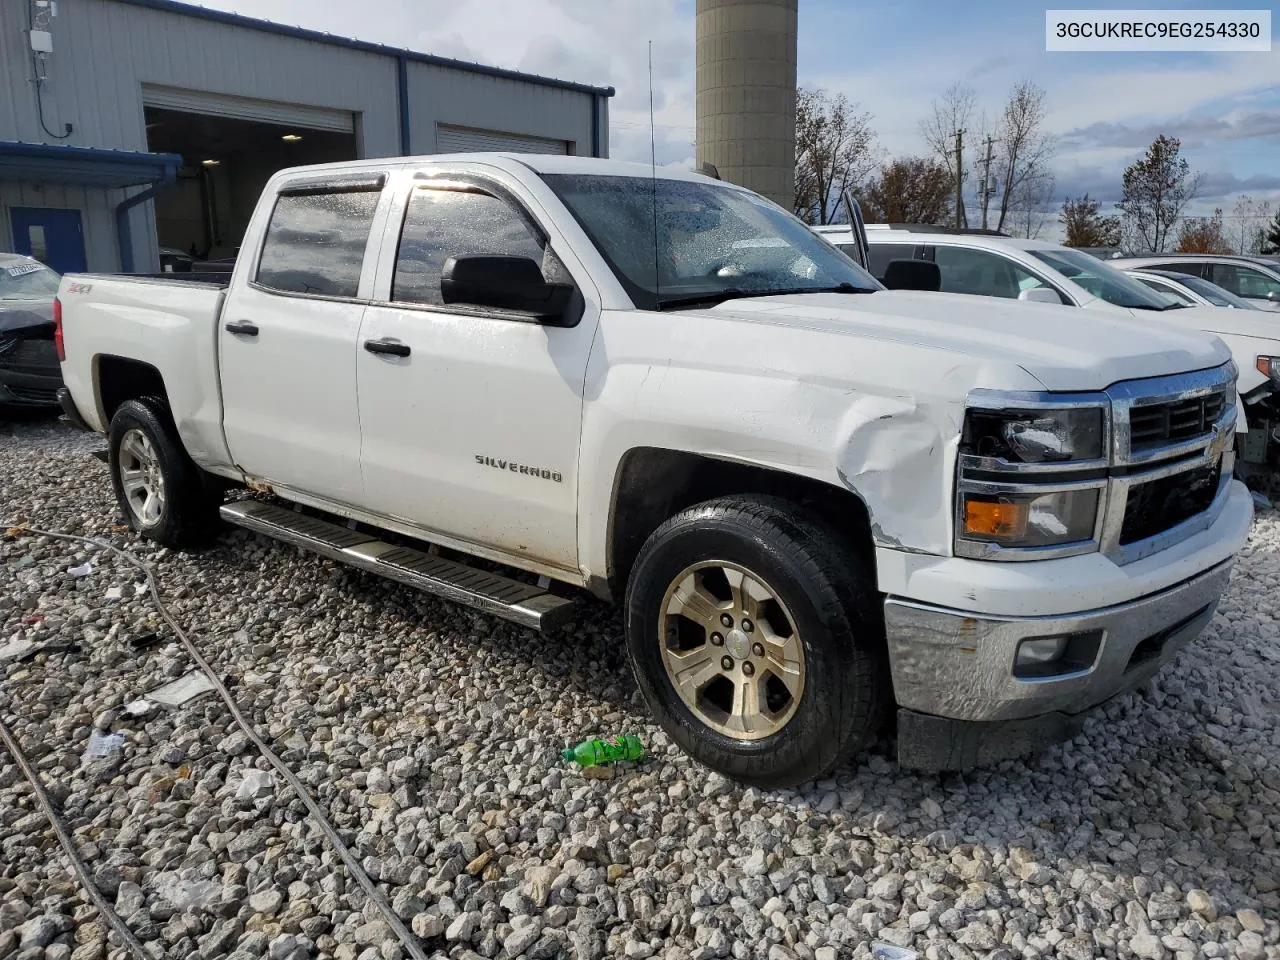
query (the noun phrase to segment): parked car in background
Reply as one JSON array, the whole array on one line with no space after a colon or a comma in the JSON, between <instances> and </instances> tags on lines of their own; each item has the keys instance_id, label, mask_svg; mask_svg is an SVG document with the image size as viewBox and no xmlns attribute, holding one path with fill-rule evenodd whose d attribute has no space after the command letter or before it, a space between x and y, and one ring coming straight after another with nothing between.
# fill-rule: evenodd
<instances>
[{"instance_id":1,"label":"parked car in background","mask_svg":"<svg viewBox=\"0 0 1280 960\"><path fill-rule=\"evenodd\" d=\"M1240 372L1239 384L1243 413L1237 424L1238 473L1259 488L1271 490L1280 482L1280 323L1261 311L1186 306L1154 290L1112 266L1117 260L1103 261L1084 252L1043 241L953 232L914 232L867 228L871 271L886 279L892 262L904 259L932 261L940 268L941 292L1060 304L1161 322L1162 326L1194 328L1218 335L1230 348ZM839 246L849 243L848 228L818 228L822 236Z\"/></svg>"},{"instance_id":2,"label":"parked car in background","mask_svg":"<svg viewBox=\"0 0 1280 960\"><path fill-rule=\"evenodd\" d=\"M1201 277L1234 294L1250 301L1261 309L1280 311L1280 264L1271 258L1261 257L1175 253L1137 257L1116 258L1107 262L1119 269L1157 269L1174 271Z\"/></svg>"},{"instance_id":3,"label":"parked car in background","mask_svg":"<svg viewBox=\"0 0 1280 960\"><path fill-rule=\"evenodd\" d=\"M1123 271L1129 276L1159 293L1169 296L1186 306L1205 306L1254 310L1261 309L1250 302L1199 276L1168 270L1152 268L1143 268Z\"/></svg>"},{"instance_id":4,"label":"parked car in background","mask_svg":"<svg viewBox=\"0 0 1280 960\"><path fill-rule=\"evenodd\" d=\"M1205 334L1086 314L1056 325L1057 309L889 290L768 199L700 174L585 157L479 154L371 160L280 171L266 185L230 277L218 282L84 275L65 278L60 294L69 411L108 436L110 474L124 517L139 533L176 547L224 520L534 627L553 628L575 615L568 588L585 588L624 605L625 643L641 693L672 739L697 759L728 775L773 788L817 777L874 736L896 708L899 758L924 769L966 769L1073 734L1086 712L1153 675L1208 624L1252 521L1252 499L1231 474L1237 374L1226 346ZM219 505L225 484L272 492L300 509L253 497ZM466 563L469 557L504 564L510 575Z\"/></svg>"},{"instance_id":5,"label":"parked car in background","mask_svg":"<svg viewBox=\"0 0 1280 960\"><path fill-rule=\"evenodd\" d=\"M0 253L0 411L9 408L51 408L57 406L56 393L62 381L54 340L54 303L60 280L59 274L32 258L16 254Z\"/></svg>"}]
</instances>

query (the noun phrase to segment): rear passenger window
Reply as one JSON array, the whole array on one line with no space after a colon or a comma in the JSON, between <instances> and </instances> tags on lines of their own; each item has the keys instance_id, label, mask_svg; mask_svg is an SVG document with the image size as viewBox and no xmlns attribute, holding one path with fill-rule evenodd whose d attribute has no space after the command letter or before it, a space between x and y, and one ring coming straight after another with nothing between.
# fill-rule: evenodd
<instances>
[{"instance_id":1,"label":"rear passenger window","mask_svg":"<svg viewBox=\"0 0 1280 960\"><path fill-rule=\"evenodd\" d=\"M893 260L904 259L913 259L915 248L914 244L871 244L869 248L869 270L879 280L883 280L889 263Z\"/></svg>"},{"instance_id":2,"label":"rear passenger window","mask_svg":"<svg viewBox=\"0 0 1280 960\"><path fill-rule=\"evenodd\" d=\"M364 255L380 193L380 189L363 189L348 192L320 191L281 194L278 198L267 231L256 279L259 284L282 292L351 298L357 297Z\"/></svg>"},{"instance_id":3,"label":"rear passenger window","mask_svg":"<svg viewBox=\"0 0 1280 960\"><path fill-rule=\"evenodd\" d=\"M444 263L451 257L482 255L501 255L525 257L543 265L545 243L531 229L523 214L506 200L481 191L423 187L415 189L408 204L397 259L392 292L394 301L443 306L440 283Z\"/></svg>"}]
</instances>

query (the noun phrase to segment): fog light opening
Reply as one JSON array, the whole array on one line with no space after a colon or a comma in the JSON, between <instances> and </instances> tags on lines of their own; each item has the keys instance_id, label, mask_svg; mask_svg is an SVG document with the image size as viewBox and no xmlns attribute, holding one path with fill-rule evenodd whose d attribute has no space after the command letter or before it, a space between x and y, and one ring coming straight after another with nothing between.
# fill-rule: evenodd
<instances>
[{"instance_id":1,"label":"fog light opening","mask_svg":"<svg viewBox=\"0 0 1280 960\"><path fill-rule=\"evenodd\" d=\"M1078 633L1024 639L1018 646L1013 667L1014 677L1021 679L1036 680L1056 678L1089 670L1096 660L1103 636L1101 630Z\"/></svg>"}]
</instances>

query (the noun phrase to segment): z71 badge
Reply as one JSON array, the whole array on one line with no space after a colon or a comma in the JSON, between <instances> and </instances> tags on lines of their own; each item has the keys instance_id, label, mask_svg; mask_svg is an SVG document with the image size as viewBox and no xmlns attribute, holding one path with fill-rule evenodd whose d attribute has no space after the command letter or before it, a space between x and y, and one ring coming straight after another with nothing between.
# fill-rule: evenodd
<instances>
[{"instance_id":1,"label":"z71 badge","mask_svg":"<svg viewBox=\"0 0 1280 960\"><path fill-rule=\"evenodd\" d=\"M525 475L533 476L541 479L561 483L563 479L561 473L512 461L480 455L475 455L475 459L478 464L491 467L497 469Z\"/></svg>"}]
</instances>

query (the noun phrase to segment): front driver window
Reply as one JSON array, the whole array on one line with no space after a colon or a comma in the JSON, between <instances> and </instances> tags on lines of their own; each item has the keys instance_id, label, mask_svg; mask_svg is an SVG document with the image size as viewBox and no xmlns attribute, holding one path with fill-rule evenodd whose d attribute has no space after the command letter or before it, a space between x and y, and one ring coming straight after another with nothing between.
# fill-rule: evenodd
<instances>
[{"instance_id":1,"label":"front driver window","mask_svg":"<svg viewBox=\"0 0 1280 960\"><path fill-rule=\"evenodd\" d=\"M1036 276L1018 264L992 252L969 248L937 245L935 249L934 259L941 273L943 292L1017 299L1022 291L1043 287L1052 290Z\"/></svg>"}]
</instances>

